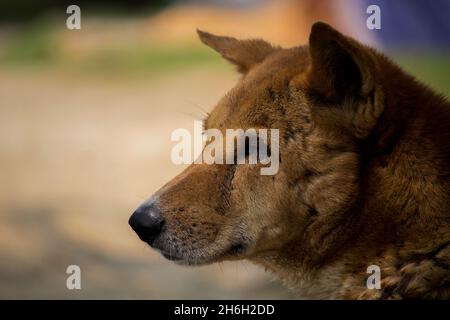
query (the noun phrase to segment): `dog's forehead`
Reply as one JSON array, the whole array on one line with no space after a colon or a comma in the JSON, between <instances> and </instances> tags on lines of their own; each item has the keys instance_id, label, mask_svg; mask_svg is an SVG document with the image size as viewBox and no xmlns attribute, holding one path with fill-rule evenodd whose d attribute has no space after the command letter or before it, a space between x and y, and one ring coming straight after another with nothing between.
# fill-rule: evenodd
<instances>
[{"instance_id":1,"label":"dog's forehead","mask_svg":"<svg viewBox=\"0 0 450 320\"><path fill-rule=\"evenodd\" d=\"M305 71L310 62L309 50L307 46L299 46L297 47L277 50L269 56L264 61L249 72L249 76L260 77L264 77L277 75L287 77L291 77Z\"/></svg>"},{"instance_id":2,"label":"dog's forehead","mask_svg":"<svg viewBox=\"0 0 450 320\"><path fill-rule=\"evenodd\" d=\"M242 116L246 116L247 120L254 120L254 124L258 124L258 115L263 116L263 112L258 112L262 107L269 111L271 106L275 108L280 98L289 94L289 87L291 80L300 75L306 71L310 61L309 54L307 47L297 47L288 49L281 49L273 54L265 61L253 69L238 82L217 104L205 120L205 128L243 127ZM252 123L245 122L246 126Z\"/></svg>"}]
</instances>

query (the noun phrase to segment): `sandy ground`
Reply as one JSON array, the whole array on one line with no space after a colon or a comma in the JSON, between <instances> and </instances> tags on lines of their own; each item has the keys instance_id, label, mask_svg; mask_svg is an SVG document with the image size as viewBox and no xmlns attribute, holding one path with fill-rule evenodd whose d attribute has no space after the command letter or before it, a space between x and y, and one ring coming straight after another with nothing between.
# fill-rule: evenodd
<instances>
[{"instance_id":1,"label":"sandy ground","mask_svg":"<svg viewBox=\"0 0 450 320\"><path fill-rule=\"evenodd\" d=\"M127 224L128 217L138 204L184 168L170 162L170 134L176 127L192 128L193 120L199 118L231 87L237 76L229 71L200 69L177 72L174 76L141 77L136 79L96 78L39 69L0 70L0 298L160 298L290 298L290 293L259 268L249 263L236 262L197 268L180 267L168 262L140 242ZM70 291L66 287L66 267L72 264L80 265L82 274L82 289Z\"/></svg>"}]
</instances>

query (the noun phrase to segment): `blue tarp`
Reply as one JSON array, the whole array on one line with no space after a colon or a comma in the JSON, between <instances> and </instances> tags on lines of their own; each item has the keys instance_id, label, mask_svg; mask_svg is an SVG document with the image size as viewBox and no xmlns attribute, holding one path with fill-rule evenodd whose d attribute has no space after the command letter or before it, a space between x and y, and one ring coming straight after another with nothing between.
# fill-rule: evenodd
<instances>
[{"instance_id":1,"label":"blue tarp","mask_svg":"<svg viewBox=\"0 0 450 320\"><path fill-rule=\"evenodd\" d=\"M418 48L423 49L444 48L442 47L450 48L450 0L361 0L366 8L370 5L378 5L381 10L381 30L376 30L376 36L385 48Z\"/></svg>"}]
</instances>

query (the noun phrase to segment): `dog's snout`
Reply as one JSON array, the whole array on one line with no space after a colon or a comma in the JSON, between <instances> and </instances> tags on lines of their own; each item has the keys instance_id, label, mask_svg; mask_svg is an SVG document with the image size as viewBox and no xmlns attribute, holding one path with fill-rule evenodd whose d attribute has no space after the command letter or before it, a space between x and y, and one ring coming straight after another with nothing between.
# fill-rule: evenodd
<instances>
[{"instance_id":1,"label":"dog's snout","mask_svg":"<svg viewBox=\"0 0 450 320\"><path fill-rule=\"evenodd\" d=\"M133 213L129 220L129 223L133 230L136 232L140 239L150 244L151 245L161 232L162 228L164 224L164 221L158 208L153 205L143 204Z\"/></svg>"}]
</instances>

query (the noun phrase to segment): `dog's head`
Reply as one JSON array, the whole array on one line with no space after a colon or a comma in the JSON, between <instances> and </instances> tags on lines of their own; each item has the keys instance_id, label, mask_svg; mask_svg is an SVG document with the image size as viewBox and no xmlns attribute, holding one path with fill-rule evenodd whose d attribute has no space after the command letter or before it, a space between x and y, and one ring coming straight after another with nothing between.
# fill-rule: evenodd
<instances>
[{"instance_id":1,"label":"dog's head","mask_svg":"<svg viewBox=\"0 0 450 320\"><path fill-rule=\"evenodd\" d=\"M273 46L262 40L239 40L199 31L200 39L238 67L243 76L238 83L217 105L205 120L205 129L215 128L223 132L227 129L272 128L279 129L279 171L274 175L261 175L262 164L193 164L163 187L146 202L139 207L130 219L130 223L141 239L159 251L167 258L181 264L197 265L225 260L246 258L258 261L281 259L295 247L319 255L340 240L330 231L346 227L345 213L355 204L359 192L360 142L369 135L382 111L382 94L377 84L377 56L374 51L345 36L323 23L316 23L312 29L308 46L285 49Z\"/></svg>"}]
</instances>

